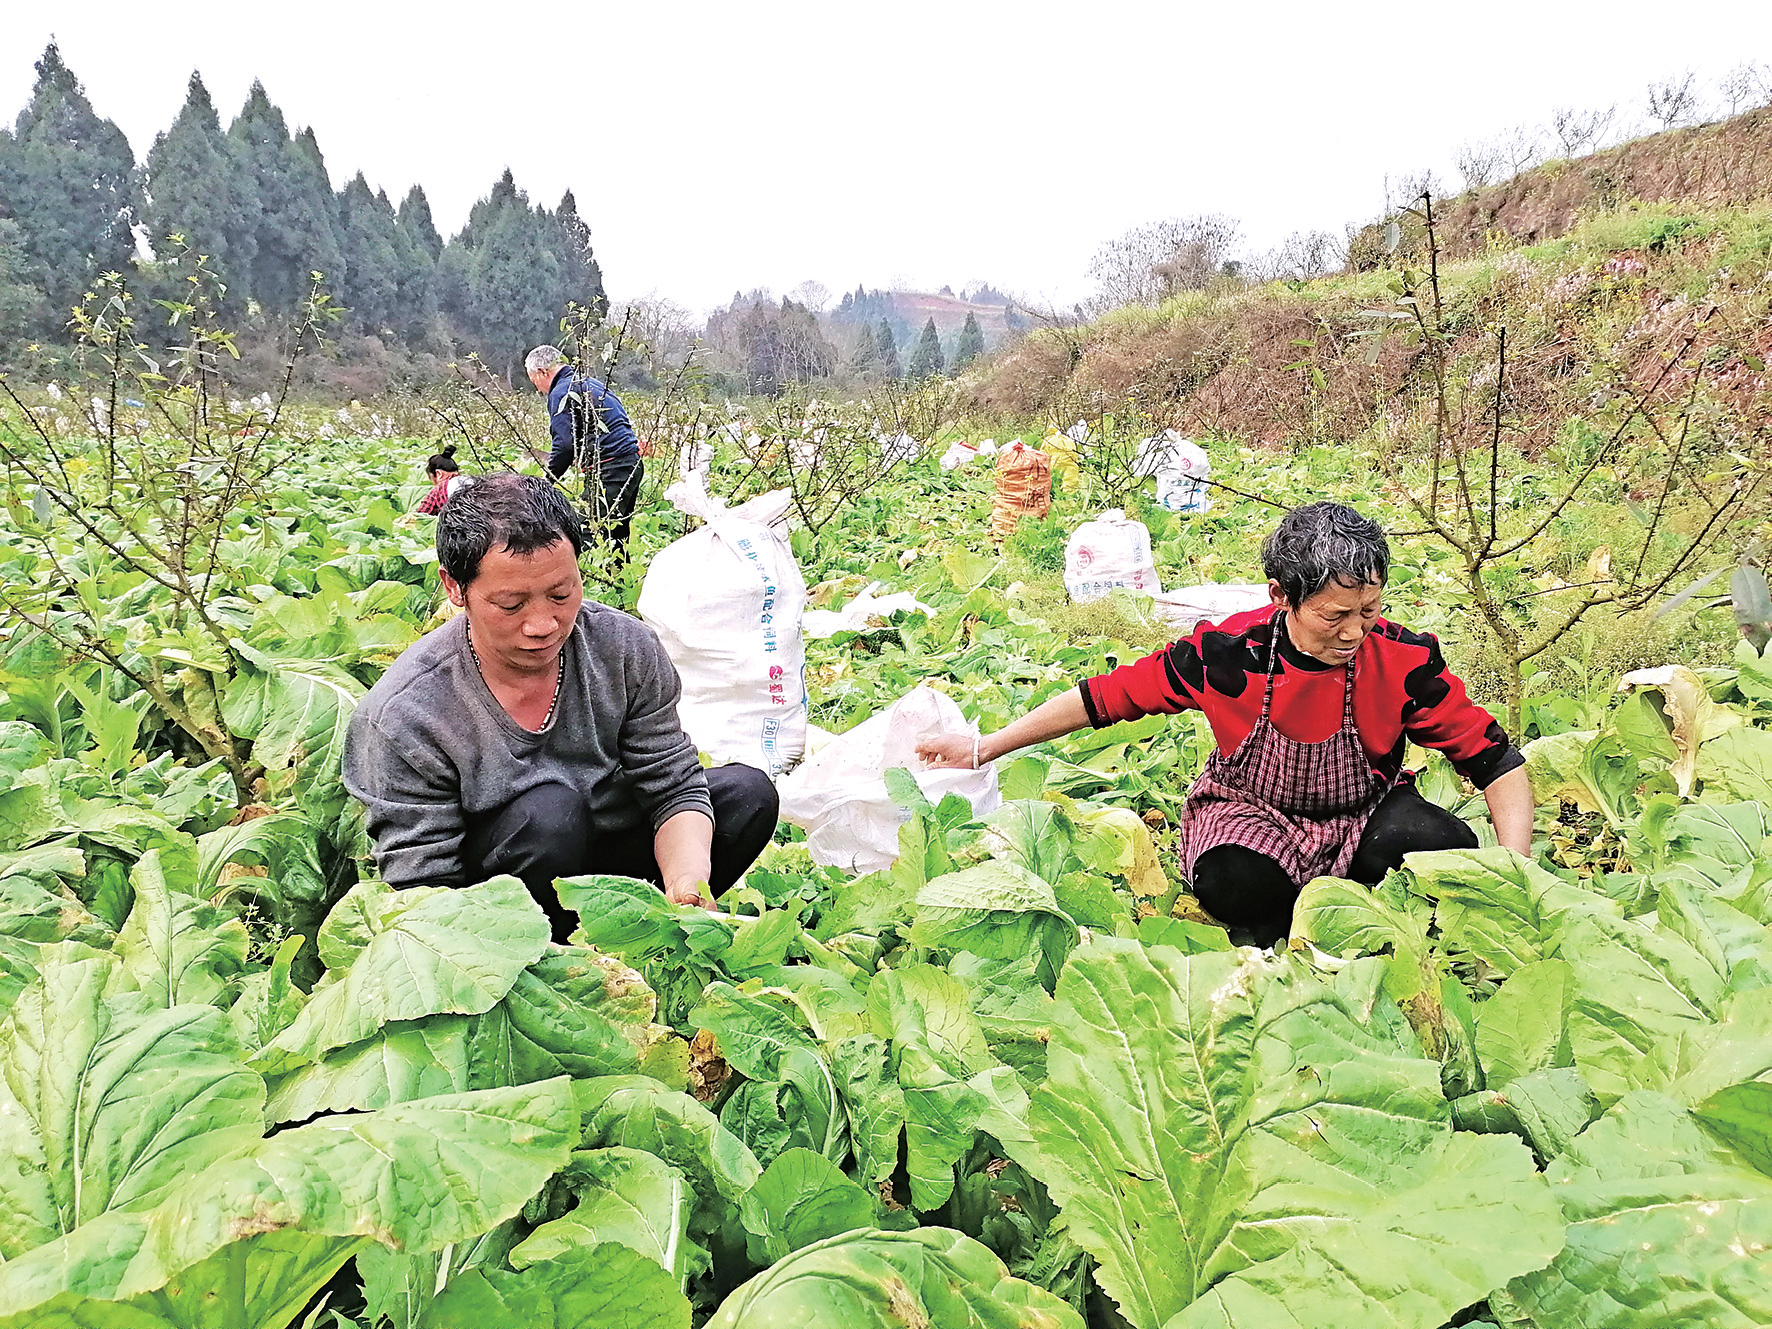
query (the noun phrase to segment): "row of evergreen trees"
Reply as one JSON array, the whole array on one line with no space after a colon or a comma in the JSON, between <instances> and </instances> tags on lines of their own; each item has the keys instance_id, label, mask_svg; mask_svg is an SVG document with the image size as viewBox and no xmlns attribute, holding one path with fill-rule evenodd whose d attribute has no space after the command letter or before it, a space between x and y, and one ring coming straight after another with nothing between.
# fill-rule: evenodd
<instances>
[{"instance_id":1,"label":"row of evergreen trees","mask_svg":"<svg viewBox=\"0 0 1772 1329\"><path fill-rule=\"evenodd\" d=\"M226 131L199 76L193 73L183 108L138 167L126 138L112 121L99 116L52 41L39 62L33 95L10 132L0 128L0 359L25 342L60 342L70 310L99 273L139 268L150 293L158 274L154 263L139 261L142 248L162 250L175 233L206 255L226 285L229 312L274 322L293 314L317 270L354 332L445 355L459 343L480 350L493 367L509 373L527 346L554 338L567 302L601 309L606 300L588 229L569 190L554 211L531 204L507 170L447 245L437 230L423 189L415 184L397 208L360 173L335 192L312 128L294 132L258 83Z\"/></svg>"},{"instance_id":2,"label":"row of evergreen trees","mask_svg":"<svg viewBox=\"0 0 1772 1329\"><path fill-rule=\"evenodd\" d=\"M985 347L982 331L973 313L969 312L953 343L951 354L945 353L933 317L929 318L911 349L908 361L901 367L896 336L890 319L882 317L877 327L864 322L849 362L856 372L890 378L906 377L920 379L959 372L983 354Z\"/></svg>"}]
</instances>

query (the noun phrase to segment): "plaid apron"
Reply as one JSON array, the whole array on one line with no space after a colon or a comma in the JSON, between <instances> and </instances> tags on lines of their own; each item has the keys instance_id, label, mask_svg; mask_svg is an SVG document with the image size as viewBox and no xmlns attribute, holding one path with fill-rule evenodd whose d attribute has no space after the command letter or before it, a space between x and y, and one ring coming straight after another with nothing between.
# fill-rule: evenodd
<instances>
[{"instance_id":1,"label":"plaid apron","mask_svg":"<svg viewBox=\"0 0 1772 1329\"><path fill-rule=\"evenodd\" d=\"M1354 718L1354 661L1346 665L1343 722L1338 732L1320 743L1299 742L1283 735L1269 719L1284 613L1276 610L1261 715L1232 756L1215 750L1189 792L1182 814L1179 839L1183 873L1191 881L1196 860L1206 851L1225 844L1237 844L1276 860L1300 887L1317 876L1346 874L1370 815L1395 782L1376 773L1359 740Z\"/></svg>"}]
</instances>

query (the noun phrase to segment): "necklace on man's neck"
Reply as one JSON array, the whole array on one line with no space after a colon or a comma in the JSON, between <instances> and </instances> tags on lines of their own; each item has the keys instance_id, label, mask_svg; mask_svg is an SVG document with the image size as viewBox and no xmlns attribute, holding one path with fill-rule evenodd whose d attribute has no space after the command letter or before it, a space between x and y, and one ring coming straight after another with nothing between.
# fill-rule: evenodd
<instances>
[{"instance_id":1,"label":"necklace on man's neck","mask_svg":"<svg viewBox=\"0 0 1772 1329\"><path fill-rule=\"evenodd\" d=\"M562 642L554 691L549 708L543 720L536 730L529 731L538 733L546 730L554 717L557 709L564 682L566 642ZM471 625L470 621L464 634L471 657L480 676L490 692L492 687L486 677L472 640Z\"/></svg>"}]
</instances>

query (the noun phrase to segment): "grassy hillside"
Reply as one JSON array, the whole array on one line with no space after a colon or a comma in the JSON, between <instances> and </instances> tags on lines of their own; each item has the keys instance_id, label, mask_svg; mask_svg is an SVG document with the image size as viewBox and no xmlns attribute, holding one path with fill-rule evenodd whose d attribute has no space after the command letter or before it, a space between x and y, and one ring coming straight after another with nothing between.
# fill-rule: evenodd
<instances>
[{"instance_id":1,"label":"grassy hillside","mask_svg":"<svg viewBox=\"0 0 1772 1329\"><path fill-rule=\"evenodd\" d=\"M1574 162L1560 161L1436 206L1438 262L1455 359L1482 360L1498 326L1508 327L1514 360L1510 376L1521 429L1538 442L1554 435L1570 406L1606 384L1644 384L1690 336L1734 404L1766 403L1772 229L1772 109L1711 126L1657 135ZM1392 311L1402 270L1427 265L1424 226L1404 216L1399 246L1387 253L1379 226L1355 237L1351 270L1321 280L1191 292L1155 308L1125 307L1082 327L1042 330L999 358L968 385L973 406L991 415L1061 424L1117 401L1133 400L1189 430L1268 444L1354 441L1374 435L1419 382L1422 345L1391 337L1373 364L1366 343L1375 304ZM1673 392L1691 381L1682 373L1661 386Z\"/></svg>"}]
</instances>

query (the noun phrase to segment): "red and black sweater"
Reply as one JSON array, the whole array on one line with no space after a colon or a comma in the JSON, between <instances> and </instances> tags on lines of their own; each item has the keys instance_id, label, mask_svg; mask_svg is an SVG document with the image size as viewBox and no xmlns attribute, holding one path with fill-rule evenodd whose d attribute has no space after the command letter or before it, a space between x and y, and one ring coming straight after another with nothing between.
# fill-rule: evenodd
<instances>
[{"instance_id":1,"label":"red and black sweater","mask_svg":"<svg viewBox=\"0 0 1772 1329\"><path fill-rule=\"evenodd\" d=\"M1413 632L1380 617L1355 654L1355 720L1362 745L1378 773L1389 778L1401 768L1406 740L1444 753L1458 771L1480 789L1525 761L1490 713L1470 700L1461 680L1447 669L1435 636ZM1234 615L1216 626L1202 621L1194 634L1144 658L1084 681L1079 687L1091 724L1099 727L1152 714L1197 709L1205 713L1221 752L1234 753L1260 715L1272 636L1271 608ZM1345 665L1330 665L1299 652L1282 632L1270 719L1283 735L1301 743L1328 740L1343 722Z\"/></svg>"}]
</instances>

